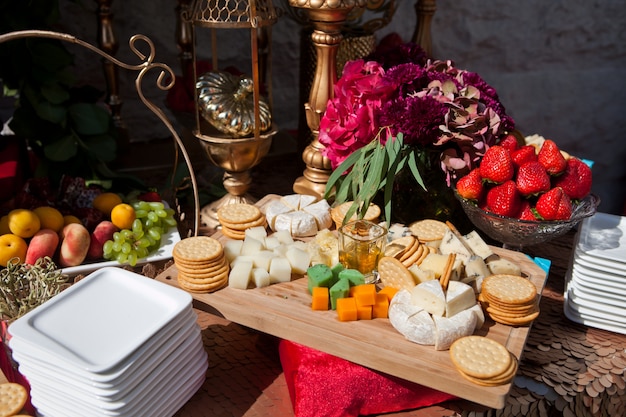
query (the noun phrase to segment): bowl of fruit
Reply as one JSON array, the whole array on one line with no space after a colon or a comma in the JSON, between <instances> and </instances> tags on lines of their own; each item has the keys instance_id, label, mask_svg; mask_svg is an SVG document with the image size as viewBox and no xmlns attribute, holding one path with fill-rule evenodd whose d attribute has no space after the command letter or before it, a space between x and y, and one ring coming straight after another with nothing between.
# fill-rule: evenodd
<instances>
[{"instance_id":1,"label":"bowl of fruit","mask_svg":"<svg viewBox=\"0 0 626 417\"><path fill-rule=\"evenodd\" d=\"M456 182L455 193L469 219L479 229L493 239L502 243L505 248L520 250L525 246L542 243L565 234L585 218L594 215L600 202L600 198L591 192L592 174L589 164L560 150L552 140L544 140L538 145L519 144L506 140L488 149L477 167Z\"/></svg>"}]
</instances>

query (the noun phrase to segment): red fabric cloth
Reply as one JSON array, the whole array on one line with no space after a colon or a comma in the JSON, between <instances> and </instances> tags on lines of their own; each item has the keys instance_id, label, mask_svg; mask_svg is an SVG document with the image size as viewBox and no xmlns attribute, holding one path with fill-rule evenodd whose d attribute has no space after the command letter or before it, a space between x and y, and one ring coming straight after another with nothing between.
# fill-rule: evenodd
<instances>
[{"instance_id":1,"label":"red fabric cloth","mask_svg":"<svg viewBox=\"0 0 626 417\"><path fill-rule=\"evenodd\" d=\"M351 417L394 412L428 406L456 398L451 395L361 366L340 358L283 339L279 345L279 353L290 396L296 417Z\"/></svg>"},{"instance_id":2,"label":"red fabric cloth","mask_svg":"<svg viewBox=\"0 0 626 417\"><path fill-rule=\"evenodd\" d=\"M29 395L25 405L22 411L23 411L31 415L35 415L35 410L30 401L30 385L26 378L17 370L13 367L13 363L10 357L9 348L5 344L5 340L8 340L8 335L6 322L1 322L1 327L0 331L2 339L0 343L0 368L9 382L17 383L25 387Z\"/></svg>"},{"instance_id":3,"label":"red fabric cloth","mask_svg":"<svg viewBox=\"0 0 626 417\"><path fill-rule=\"evenodd\" d=\"M23 159L21 152L19 139L13 136L0 136L0 201L4 201L10 199L19 189L24 181L24 177L22 173L25 168L23 165Z\"/></svg>"}]
</instances>

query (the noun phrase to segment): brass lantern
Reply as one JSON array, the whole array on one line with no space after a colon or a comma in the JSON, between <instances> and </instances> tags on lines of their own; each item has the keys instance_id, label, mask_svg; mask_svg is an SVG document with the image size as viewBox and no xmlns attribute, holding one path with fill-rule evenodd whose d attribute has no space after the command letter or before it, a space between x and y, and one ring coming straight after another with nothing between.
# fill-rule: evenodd
<instances>
[{"instance_id":1,"label":"brass lantern","mask_svg":"<svg viewBox=\"0 0 626 417\"><path fill-rule=\"evenodd\" d=\"M223 184L228 192L226 196L201 209L201 222L209 228L218 228L217 210L224 205L237 202L254 203L254 199L247 192L251 184L250 170L259 163L269 150L277 129L271 118L271 80L267 75L265 66L270 57L260 51L271 50L271 26L278 18L271 0L195 0L189 16L183 16L192 23L194 40L193 55L193 66L196 89L194 135L198 138L210 161L224 170ZM219 60L218 30L232 30L236 29L248 30L250 34L250 47L251 75L233 73L221 68ZM202 74L198 73L197 57L199 48L198 33L204 29L210 30L211 70ZM267 84L267 99L261 95L261 84Z\"/></svg>"}]
</instances>

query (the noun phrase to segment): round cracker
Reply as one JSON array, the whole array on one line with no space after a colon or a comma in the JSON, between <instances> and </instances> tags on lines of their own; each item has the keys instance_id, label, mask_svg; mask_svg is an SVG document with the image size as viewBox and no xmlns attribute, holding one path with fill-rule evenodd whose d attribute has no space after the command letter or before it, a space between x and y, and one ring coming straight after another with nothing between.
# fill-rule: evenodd
<instances>
[{"instance_id":1,"label":"round cracker","mask_svg":"<svg viewBox=\"0 0 626 417\"><path fill-rule=\"evenodd\" d=\"M28 393L25 387L17 383L7 382L0 384L0 417L6 417L14 415L22 410L28 398Z\"/></svg>"},{"instance_id":2,"label":"round cracker","mask_svg":"<svg viewBox=\"0 0 626 417\"><path fill-rule=\"evenodd\" d=\"M483 336L472 335L459 338L450 346L450 356L453 363L459 370L465 374L473 377L485 379L495 377L504 373L510 365L511 359L510 352L501 343Z\"/></svg>"},{"instance_id":3,"label":"round cracker","mask_svg":"<svg viewBox=\"0 0 626 417\"><path fill-rule=\"evenodd\" d=\"M486 379L473 377L464 373L460 371L461 375L471 382L483 386L494 386L503 385L508 383L512 381L515 376L517 372L518 366L518 361L516 357L511 352L511 363L509 367L505 372L495 377Z\"/></svg>"},{"instance_id":4,"label":"round cracker","mask_svg":"<svg viewBox=\"0 0 626 417\"><path fill-rule=\"evenodd\" d=\"M331 217L335 223L338 229L344 222L346 215L353 203L352 201L347 201L331 209ZM381 210L379 206L373 203L371 203L366 211L363 216L363 220L368 220L374 222L378 219L381 213ZM348 220L346 222L357 219L356 213Z\"/></svg>"},{"instance_id":5,"label":"round cracker","mask_svg":"<svg viewBox=\"0 0 626 417\"><path fill-rule=\"evenodd\" d=\"M221 230L222 234L227 237L231 239L238 240L244 240L245 238L245 232L243 231L237 231L226 227L222 227Z\"/></svg>"},{"instance_id":6,"label":"round cracker","mask_svg":"<svg viewBox=\"0 0 626 417\"><path fill-rule=\"evenodd\" d=\"M405 252L400 255L400 257L395 257L398 258L403 263L406 259L411 258L420 247L420 243L416 238L412 236L413 237L413 241L411 245L406 248Z\"/></svg>"},{"instance_id":7,"label":"round cracker","mask_svg":"<svg viewBox=\"0 0 626 417\"><path fill-rule=\"evenodd\" d=\"M501 304L510 305L519 305L527 304L536 299L537 293L537 289L534 284L527 279L517 275L499 274L488 276L483 281L481 291L486 293L487 301L492 300Z\"/></svg>"},{"instance_id":8,"label":"round cracker","mask_svg":"<svg viewBox=\"0 0 626 417\"><path fill-rule=\"evenodd\" d=\"M181 273L188 279L198 284L207 283L213 282L216 278L224 273L228 273L230 268L228 264L225 263L216 269L206 270L190 270L178 269L179 276Z\"/></svg>"},{"instance_id":9,"label":"round cracker","mask_svg":"<svg viewBox=\"0 0 626 417\"><path fill-rule=\"evenodd\" d=\"M172 257L191 262L201 262L210 261L218 257L223 254L223 245L217 240L208 236L193 236L181 240L175 244L172 253Z\"/></svg>"},{"instance_id":10,"label":"round cracker","mask_svg":"<svg viewBox=\"0 0 626 417\"><path fill-rule=\"evenodd\" d=\"M501 324L512 326L522 326L529 325L533 320L537 318L541 311L538 310L526 316L514 318L512 317L505 317L492 313L488 313L492 320Z\"/></svg>"},{"instance_id":11,"label":"round cracker","mask_svg":"<svg viewBox=\"0 0 626 417\"><path fill-rule=\"evenodd\" d=\"M378 271L379 277L384 286L395 288L399 290L403 289L412 290L416 283L411 273L401 261L393 257L382 257L378 264Z\"/></svg>"},{"instance_id":12,"label":"round cracker","mask_svg":"<svg viewBox=\"0 0 626 417\"><path fill-rule=\"evenodd\" d=\"M427 242L441 240L449 229L448 225L444 222L433 219L425 219L414 222L409 225L409 229L413 235L417 237L420 242Z\"/></svg>"},{"instance_id":13,"label":"round cracker","mask_svg":"<svg viewBox=\"0 0 626 417\"><path fill-rule=\"evenodd\" d=\"M263 215L259 208L253 205L245 203L231 203L233 204L228 204L219 208L217 212L217 217L220 222L222 221L233 224L241 224L255 221Z\"/></svg>"},{"instance_id":14,"label":"round cracker","mask_svg":"<svg viewBox=\"0 0 626 417\"><path fill-rule=\"evenodd\" d=\"M408 248L412 246L413 242L417 239L414 236L410 235L408 236L404 236L393 240L386 245L385 252L385 256L390 256L394 257L401 256L405 253Z\"/></svg>"},{"instance_id":15,"label":"round cracker","mask_svg":"<svg viewBox=\"0 0 626 417\"><path fill-rule=\"evenodd\" d=\"M221 223L223 227L236 231L244 231L249 228L266 225L266 218L263 214L260 217L254 220L248 222L242 223L232 223L222 219Z\"/></svg>"},{"instance_id":16,"label":"round cracker","mask_svg":"<svg viewBox=\"0 0 626 417\"><path fill-rule=\"evenodd\" d=\"M423 245L418 242L418 246L411 256L401 261L407 268L411 267L414 264L421 258L426 250Z\"/></svg>"},{"instance_id":17,"label":"round cracker","mask_svg":"<svg viewBox=\"0 0 626 417\"><path fill-rule=\"evenodd\" d=\"M208 293L213 292L225 287L228 283L228 274L224 274L224 278L218 281L216 281L210 284L194 284L186 280L184 276L179 275L177 280L180 287L185 290L190 292L199 293Z\"/></svg>"}]
</instances>

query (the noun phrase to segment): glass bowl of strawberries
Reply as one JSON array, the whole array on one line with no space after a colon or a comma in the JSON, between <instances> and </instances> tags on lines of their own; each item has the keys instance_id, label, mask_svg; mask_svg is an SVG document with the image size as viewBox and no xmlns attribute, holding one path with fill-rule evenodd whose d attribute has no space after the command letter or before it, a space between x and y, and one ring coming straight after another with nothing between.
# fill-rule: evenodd
<instances>
[{"instance_id":1,"label":"glass bowl of strawberries","mask_svg":"<svg viewBox=\"0 0 626 417\"><path fill-rule=\"evenodd\" d=\"M519 250L526 246L542 243L565 234L585 218L594 215L600 202L599 197L591 192L592 178L591 168L588 163L561 151L552 140L544 140L540 146L522 145L505 141L488 149L481 160L479 166L457 180L455 194L472 223L491 238L502 243L505 248Z\"/></svg>"}]
</instances>

